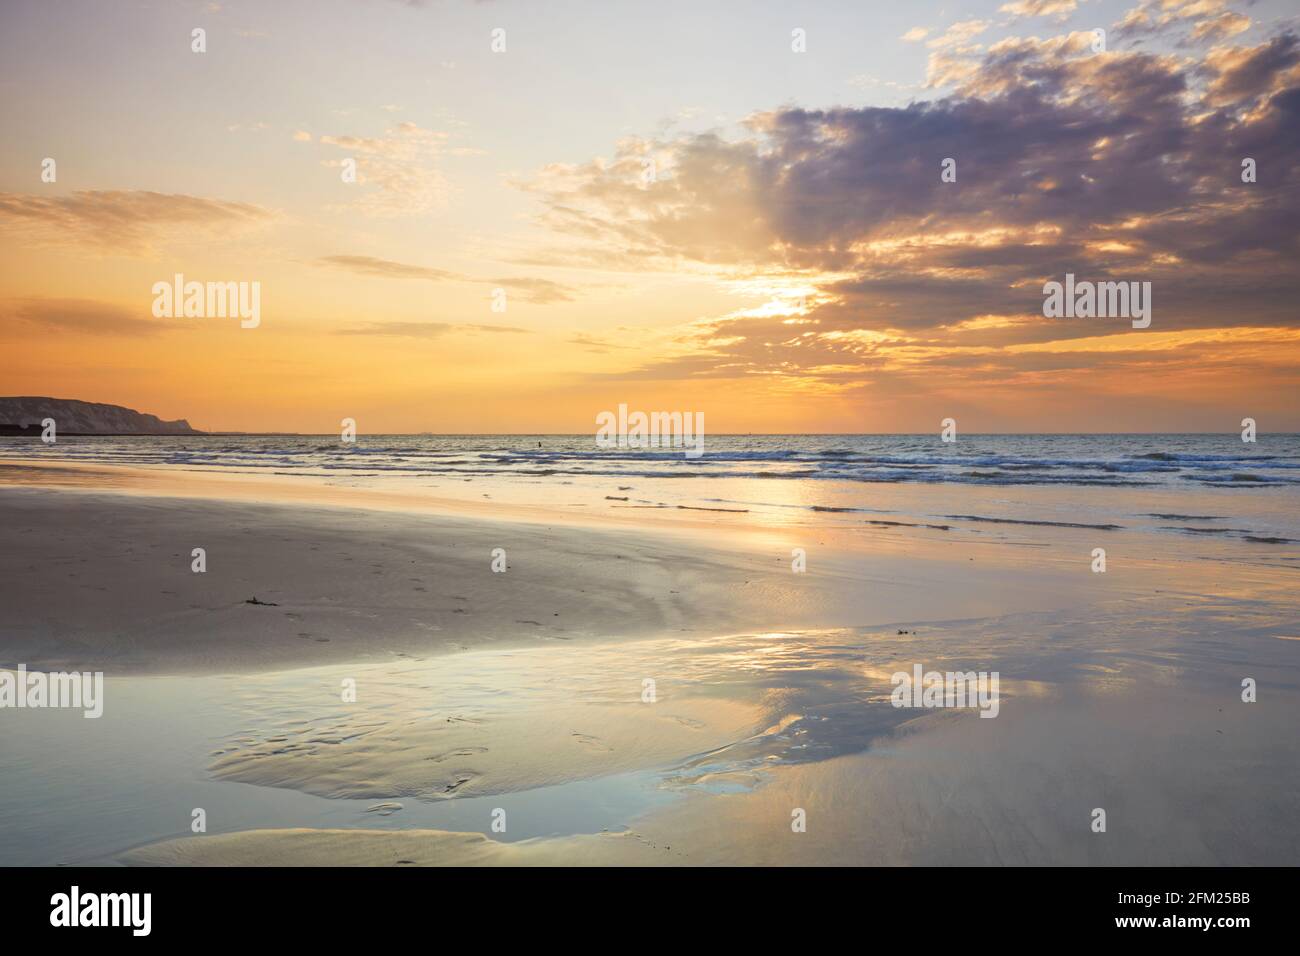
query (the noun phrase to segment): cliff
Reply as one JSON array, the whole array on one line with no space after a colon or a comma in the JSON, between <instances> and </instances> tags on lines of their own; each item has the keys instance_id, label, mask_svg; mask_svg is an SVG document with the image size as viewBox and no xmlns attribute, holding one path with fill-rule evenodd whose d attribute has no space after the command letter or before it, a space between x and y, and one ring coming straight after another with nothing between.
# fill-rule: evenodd
<instances>
[{"instance_id":1,"label":"cliff","mask_svg":"<svg viewBox=\"0 0 1300 956\"><path fill-rule=\"evenodd\" d=\"M54 418L58 434L94 434L195 435L203 433L192 428L186 420L165 421L154 416L116 405L55 398L22 396L24 397L0 397L0 425L36 425L35 434L39 435L41 420Z\"/></svg>"}]
</instances>

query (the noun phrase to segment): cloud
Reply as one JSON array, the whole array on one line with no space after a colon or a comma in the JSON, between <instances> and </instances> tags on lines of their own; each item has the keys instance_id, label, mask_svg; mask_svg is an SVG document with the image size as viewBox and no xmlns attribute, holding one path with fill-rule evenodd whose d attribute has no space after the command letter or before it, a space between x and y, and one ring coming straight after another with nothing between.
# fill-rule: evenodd
<instances>
[{"instance_id":1,"label":"cloud","mask_svg":"<svg viewBox=\"0 0 1300 956\"><path fill-rule=\"evenodd\" d=\"M603 339L583 333L578 333L567 340L569 344L578 345L590 352L601 354L606 354L614 350L633 350L635 346L625 344L613 343Z\"/></svg>"},{"instance_id":2,"label":"cloud","mask_svg":"<svg viewBox=\"0 0 1300 956\"><path fill-rule=\"evenodd\" d=\"M1300 78L1296 68L1300 63L1300 42L1294 34L1284 34L1253 48L1217 48L1208 55L1204 72L1211 76L1208 101L1215 106L1225 106L1255 99L1264 95L1283 92L1283 87L1289 85L1294 89Z\"/></svg>"},{"instance_id":3,"label":"cloud","mask_svg":"<svg viewBox=\"0 0 1300 956\"><path fill-rule=\"evenodd\" d=\"M72 298L26 298L7 301L3 306L3 312L16 328L32 332L70 332L117 336L142 336L189 327L180 321L143 317L132 310L118 305L95 300ZM147 312L147 305L142 311Z\"/></svg>"},{"instance_id":4,"label":"cloud","mask_svg":"<svg viewBox=\"0 0 1300 956\"><path fill-rule=\"evenodd\" d=\"M165 240L182 241L222 236L267 224L275 218L273 212L252 204L210 199L196 196L132 190L97 191L93 190L48 197L29 194L0 193L0 225L42 242L66 241L95 247L104 252L138 256L150 253L156 244Z\"/></svg>"},{"instance_id":5,"label":"cloud","mask_svg":"<svg viewBox=\"0 0 1300 956\"><path fill-rule=\"evenodd\" d=\"M423 128L412 122L406 121L398 124L379 138L350 135L323 135L318 139L321 144L338 148L356 161L357 183L363 192L355 204L366 214L381 218L395 218L422 214L444 205L451 194L451 186L436 165L449 137L447 133ZM341 167L342 160L325 160L327 165Z\"/></svg>"},{"instance_id":6,"label":"cloud","mask_svg":"<svg viewBox=\"0 0 1300 956\"><path fill-rule=\"evenodd\" d=\"M424 279L432 281L458 280L463 278L455 273L431 268L410 265L368 256L335 255L321 258L316 261L322 264L336 267L362 275L387 278Z\"/></svg>"},{"instance_id":7,"label":"cloud","mask_svg":"<svg viewBox=\"0 0 1300 956\"><path fill-rule=\"evenodd\" d=\"M518 277L491 279L474 277L449 271L408 264L366 256L336 255L315 260L318 264L342 269L359 275L383 278L416 279L438 282L446 281L485 284L506 289L508 295L516 295L525 301L537 304L551 304L557 302L571 301L575 290L563 284L536 277Z\"/></svg>"},{"instance_id":8,"label":"cloud","mask_svg":"<svg viewBox=\"0 0 1300 956\"><path fill-rule=\"evenodd\" d=\"M910 29L899 38L905 42L918 42L928 36L930 32L929 28L917 26Z\"/></svg>"},{"instance_id":9,"label":"cloud","mask_svg":"<svg viewBox=\"0 0 1300 956\"><path fill-rule=\"evenodd\" d=\"M363 326L342 330L337 334L372 336L390 336L414 338L435 338L453 332L475 332L521 334L529 334L529 330L517 327L476 324L459 324L429 321L424 322L410 321L388 321L384 322L373 322Z\"/></svg>"},{"instance_id":10,"label":"cloud","mask_svg":"<svg viewBox=\"0 0 1300 956\"><path fill-rule=\"evenodd\" d=\"M962 46L974 37L987 30L991 25L990 21L973 19L954 23L941 35L926 42L928 47L938 49L943 49Z\"/></svg>"},{"instance_id":11,"label":"cloud","mask_svg":"<svg viewBox=\"0 0 1300 956\"><path fill-rule=\"evenodd\" d=\"M521 295L525 300L538 304L549 304L560 302L573 301L573 290L569 287L552 281L539 278L513 277L489 280L472 280L488 282L493 285L507 289L509 292Z\"/></svg>"},{"instance_id":12,"label":"cloud","mask_svg":"<svg viewBox=\"0 0 1300 956\"><path fill-rule=\"evenodd\" d=\"M1045 16L1054 16L1060 19L1064 19L1078 7L1077 0L1014 0L999 7L999 12L1010 14L1014 18L1023 18Z\"/></svg>"},{"instance_id":13,"label":"cloud","mask_svg":"<svg viewBox=\"0 0 1300 956\"><path fill-rule=\"evenodd\" d=\"M1136 41L1142 38L1167 37L1183 47L1219 43L1241 33L1250 28L1252 21L1244 15L1227 9L1226 0L1142 0L1139 4L1129 10L1112 28L1124 38Z\"/></svg>"},{"instance_id":14,"label":"cloud","mask_svg":"<svg viewBox=\"0 0 1300 956\"><path fill-rule=\"evenodd\" d=\"M641 270L691 271L739 288L771 290L767 306L687 324L673 342L628 374L643 378L805 377L834 388L960 369L971 377L1035 375L1073 361L1065 347L1016 352L1011 346L1133 332L1123 323L1048 321L1041 316L1043 282L1068 272L1097 281L1152 281L1156 329L1182 345L1137 360L1114 348L1103 360L1115 369L1181 361L1194 350L1266 361L1257 341L1233 334L1245 329L1295 327L1300 281L1293 264L1300 249L1300 84L1296 35L1288 32L1255 46L1221 48L1200 63L1165 53L1091 52L1091 32L1045 38L1007 38L972 57L970 70L947 97L906 106L817 109L787 107L750 117L747 134L728 138L715 133L620 141L611 158L547 166L525 185L541 201L541 220L565 239L554 258L640 264ZM1260 182L1241 182L1241 157L1257 160ZM653 156L660 175L650 184L641 178L644 158ZM956 159L956 182L940 179L944 158ZM801 301L783 291L800 284L815 290ZM1205 329L1227 329L1224 337L1196 339Z\"/></svg>"},{"instance_id":15,"label":"cloud","mask_svg":"<svg viewBox=\"0 0 1300 956\"><path fill-rule=\"evenodd\" d=\"M1197 43L1218 43L1243 32L1251 27L1251 18L1228 10L1216 17L1198 22L1193 29L1190 40Z\"/></svg>"}]
</instances>

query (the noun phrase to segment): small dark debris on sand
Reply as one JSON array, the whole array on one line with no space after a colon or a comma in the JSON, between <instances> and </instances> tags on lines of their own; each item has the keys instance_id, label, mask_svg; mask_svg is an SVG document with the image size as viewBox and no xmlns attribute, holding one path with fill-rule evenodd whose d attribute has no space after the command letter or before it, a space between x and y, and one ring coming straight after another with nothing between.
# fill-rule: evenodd
<instances>
[{"instance_id":1,"label":"small dark debris on sand","mask_svg":"<svg viewBox=\"0 0 1300 956\"><path fill-rule=\"evenodd\" d=\"M244 603L252 605L265 606L279 606L277 603L260 601L255 595L252 599L247 599Z\"/></svg>"}]
</instances>

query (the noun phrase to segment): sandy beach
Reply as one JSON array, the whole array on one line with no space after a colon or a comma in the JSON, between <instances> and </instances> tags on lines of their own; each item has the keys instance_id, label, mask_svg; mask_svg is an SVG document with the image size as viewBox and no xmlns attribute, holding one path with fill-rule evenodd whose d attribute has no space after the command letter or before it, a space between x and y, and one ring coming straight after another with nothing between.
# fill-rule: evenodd
<instances>
[{"instance_id":1,"label":"sandy beach","mask_svg":"<svg viewBox=\"0 0 1300 956\"><path fill-rule=\"evenodd\" d=\"M300 947L452 925L543 922L577 907L625 924L628 910L675 895L693 910L741 895L799 916L867 912L904 941L960 925L1015 940L1287 930L1300 829L1300 16L1295 0L978 0L968 3L416 0L3 1L0 5L0 356L0 872L12 874L5 915L19 935Z\"/></svg>"},{"instance_id":2,"label":"sandy beach","mask_svg":"<svg viewBox=\"0 0 1300 956\"><path fill-rule=\"evenodd\" d=\"M494 486L460 498L154 469L26 461L0 464L0 570L6 615L0 666L105 672L104 717L19 711L0 804L15 833L9 862L197 865L942 864L1186 864L1288 862L1299 846L1300 747L1292 730L1300 694L1294 547L1206 535L1159 533L1102 522L940 520L920 492L910 513L848 522L834 509L776 525L747 510L624 509L617 493L569 509ZM919 663L934 670L1001 674L997 720L970 709L892 707L890 675ZM113 813L113 829L58 813L69 778ZM1100 806L1111 816L1107 833L1092 832L1089 815ZM1108 549L1107 573L1090 570L1098 542ZM1259 682L1258 702L1241 702L1244 677ZM36 771L49 752L59 752L60 772ZM193 808L205 810L207 832L190 832ZM1137 498L1123 506L1138 515L1160 506ZM194 547L205 549L206 571L192 570ZM505 550L505 572L492 570L495 548ZM795 572L793 551L805 550L806 570Z\"/></svg>"}]
</instances>

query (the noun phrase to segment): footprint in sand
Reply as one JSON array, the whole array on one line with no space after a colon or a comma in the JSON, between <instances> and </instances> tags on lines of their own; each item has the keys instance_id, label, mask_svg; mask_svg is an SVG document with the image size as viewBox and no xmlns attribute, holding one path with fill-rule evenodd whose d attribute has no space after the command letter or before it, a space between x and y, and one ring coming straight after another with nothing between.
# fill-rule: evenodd
<instances>
[{"instance_id":1,"label":"footprint in sand","mask_svg":"<svg viewBox=\"0 0 1300 956\"><path fill-rule=\"evenodd\" d=\"M427 760L435 762L441 762L452 757L468 757L487 753L489 749L481 746L463 748L451 751L441 754L424 758Z\"/></svg>"},{"instance_id":2,"label":"footprint in sand","mask_svg":"<svg viewBox=\"0 0 1300 956\"><path fill-rule=\"evenodd\" d=\"M454 781L446 785L443 789L443 794L450 794L455 792L465 784L473 780L474 774L461 774Z\"/></svg>"},{"instance_id":3,"label":"footprint in sand","mask_svg":"<svg viewBox=\"0 0 1300 956\"><path fill-rule=\"evenodd\" d=\"M613 749L607 745L599 738L595 736L576 732L572 732L570 735L578 740L578 742L590 749L605 752L612 752Z\"/></svg>"},{"instance_id":4,"label":"footprint in sand","mask_svg":"<svg viewBox=\"0 0 1300 956\"><path fill-rule=\"evenodd\" d=\"M665 717L691 729L701 729L706 726L704 722L690 718L674 715L664 715Z\"/></svg>"}]
</instances>

